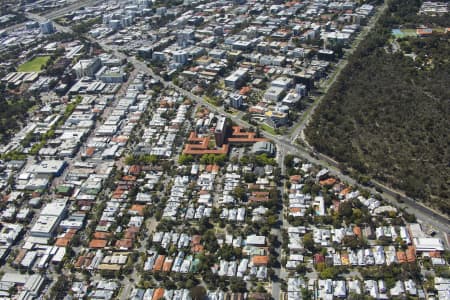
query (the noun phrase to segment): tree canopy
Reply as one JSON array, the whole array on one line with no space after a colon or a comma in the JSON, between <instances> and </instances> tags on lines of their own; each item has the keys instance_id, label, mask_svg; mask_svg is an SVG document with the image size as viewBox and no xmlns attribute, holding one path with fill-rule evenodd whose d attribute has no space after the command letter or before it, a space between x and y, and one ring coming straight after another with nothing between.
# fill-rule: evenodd
<instances>
[{"instance_id":1,"label":"tree canopy","mask_svg":"<svg viewBox=\"0 0 450 300\"><path fill-rule=\"evenodd\" d=\"M450 119L448 115L450 111L450 91L447 86L450 81L450 62L448 58L450 47L448 35L438 34L423 38L413 37L404 39L399 43L408 45L407 51L390 51L391 29L426 19L429 27L436 23L447 28L450 24L450 17L444 25L442 18L416 16L421 1L402 1L396 0L391 3L387 14L381 17L379 23L349 59L348 64L322 101L305 132L308 140L318 151L335 158L346 167L405 191L408 196L426 201L446 213L450 213L450 187L448 179L450 175L450 154L448 144L450 131Z\"/></svg>"}]
</instances>

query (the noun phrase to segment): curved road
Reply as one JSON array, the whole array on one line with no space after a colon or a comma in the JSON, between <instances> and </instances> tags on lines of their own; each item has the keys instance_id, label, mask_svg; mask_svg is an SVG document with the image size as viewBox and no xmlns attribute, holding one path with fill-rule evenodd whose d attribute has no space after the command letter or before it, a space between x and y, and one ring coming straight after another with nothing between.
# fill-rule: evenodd
<instances>
[{"instance_id":1,"label":"curved road","mask_svg":"<svg viewBox=\"0 0 450 300\"><path fill-rule=\"evenodd\" d=\"M450 220L446 217L414 200L405 196L400 192L382 185L374 180L374 184L383 191L383 198L395 206L404 208L407 212L415 215L420 220L431 225L439 231L446 233L450 233ZM311 150L304 146L296 145L290 135L282 136L272 134L265 131L261 130L261 134L265 137L272 140L279 146L283 147L284 151L288 153L295 154L317 165L321 166L330 170L331 174L338 177L343 181L354 186L360 186L356 180L343 173L337 166L337 162L321 154L317 154L316 158L310 154ZM139 71L146 72L159 81L166 87L172 88L181 94L207 107L212 111L225 115L238 125L245 127L251 127L252 125L242 119L238 116L228 113L221 107L214 106L202 98L165 80L157 74L143 62L138 60L133 57L128 57L122 53L104 44L99 44L105 49L114 52L114 54L121 58L127 59L134 64ZM372 187L362 187L374 194L380 194ZM403 200L403 204L397 201L397 197Z\"/></svg>"},{"instance_id":2,"label":"curved road","mask_svg":"<svg viewBox=\"0 0 450 300\"><path fill-rule=\"evenodd\" d=\"M407 212L415 214L418 219L433 226L438 230L445 233L450 233L450 221L448 217L440 214L432 209L421 204L408 197L405 197L404 194L391 188L384 186L377 181L373 182L384 192L384 198L391 203L399 207L404 207ZM359 186L356 180L342 173L337 167L337 163L331 159L321 154L317 154L317 158L310 155L311 149L304 146L294 144L294 139L305 125L312 112L291 135L282 136L274 135L265 131L261 130L262 135L272 140L279 146L283 147L285 151L299 156L325 168L328 168L332 174L338 177L342 180L352 185ZM249 127L253 125L241 119L240 115L238 116L225 112L223 108L214 106L209 103L202 98L191 93L191 92L179 87L170 82L165 81L162 77L156 74L143 62L138 60L133 57L129 57L106 44L100 42L100 45L106 50L114 53L117 57L125 59L134 64L135 68L139 71L145 72L161 82L166 87L172 88L181 94L207 107L211 110L222 114L226 116L236 123L242 126ZM356 39L360 40L372 29L379 17L387 6L386 3L371 20L366 30ZM69 32L70 28L58 25L57 28L63 31ZM375 194L378 193L374 188L363 187ZM403 205L395 199L398 197L403 200L405 205ZM34 15L29 16L37 19L42 17ZM94 42L99 42L98 40L90 39ZM83 4L96 1L87 1Z\"/></svg>"}]
</instances>

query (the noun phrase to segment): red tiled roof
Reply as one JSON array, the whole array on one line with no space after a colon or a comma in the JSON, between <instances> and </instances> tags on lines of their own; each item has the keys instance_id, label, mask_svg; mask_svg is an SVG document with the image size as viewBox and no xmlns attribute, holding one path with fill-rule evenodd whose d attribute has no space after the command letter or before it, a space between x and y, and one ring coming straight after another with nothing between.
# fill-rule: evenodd
<instances>
[{"instance_id":1,"label":"red tiled roof","mask_svg":"<svg viewBox=\"0 0 450 300\"><path fill-rule=\"evenodd\" d=\"M269 256L265 255L263 256L254 256L252 257L252 261L255 266L260 266L267 265L269 262Z\"/></svg>"},{"instance_id":2,"label":"red tiled roof","mask_svg":"<svg viewBox=\"0 0 450 300\"><path fill-rule=\"evenodd\" d=\"M105 240L109 238L112 234L108 232L95 232L93 236L94 236L94 239L101 239Z\"/></svg>"},{"instance_id":3,"label":"red tiled roof","mask_svg":"<svg viewBox=\"0 0 450 300\"><path fill-rule=\"evenodd\" d=\"M140 216L143 216L144 214L145 205L133 204L131 208L130 207L130 211L132 211L136 213Z\"/></svg>"},{"instance_id":4,"label":"red tiled roof","mask_svg":"<svg viewBox=\"0 0 450 300\"><path fill-rule=\"evenodd\" d=\"M290 181L293 182L298 183L301 179L301 175L293 175L291 176L290 177Z\"/></svg>"},{"instance_id":5,"label":"red tiled roof","mask_svg":"<svg viewBox=\"0 0 450 300\"><path fill-rule=\"evenodd\" d=\"M441 253L438 251L431 251L430 253L429 251L429 256L433 258L439 258L441 257Z\"/></svg>"},{"instance_id":6,"label":"red tiled roof","mask_svg":"<svg viewBox=\"0 0 450 300\"><path fill-rule=\"evenodd\" d=\"M400 263L404 263L407 262L407 258L406 253L402 251L398 251L396 254L398 262Z\"/></svg>"},{"instance_id":7,"label":"red tiled roof","mask_svg":"<svg viewBox=\"0 0 450 300\"><path fill-rule=\"evenodd\" d=\"M265 202L269 201L269 197L267 196L250 196L249 198L249 202L252 203L261 202Z\"/></svg>"},{"instance_id":8,"label":"red tiled roof","mask_svg":"<svg viewBox=\"0 0 450 300\"><path fill-rule=\"evenodd\" d=\"M353 226L353 233L358 236L358 238L362 239L360 238L362 238L362 234L361 229L359 226L355 226L354 228Z\"/></svg>"},{"instance_id":9,"label":"red tiled roof","mask_svg":"<svg viewBox=\"0 0 450 300\"><path fill-rule=\"evenodd\" d=\"M171 269L173 262L173 260L171 260L167 259L164 263L163 266L162 271L167 272L169 272Z\"/></svg>"},{"instance_id":10,"label":"red tiled roof","mask_svg":"<svg viewBox=\"0 0 450 300\"><path fill-rule=\"evenodd\" d=\"M55 246L60 247L64 247L68 246L71 240L71 239L64 237L60 238L58 238L55 243Z\"/></svg>"},{"instance_id":11,"label":"red tiled roof","mask_svg":"<svg viewBox=\"0 0 450 300\"><path fill-rule=\"evenodd\" d=\"M161 271L162 269L165 258L165 256L163 255L159 255L157 258L153 267L153 271Z\"/></svg>"},{"instance_id":12,"label":"red tiled roof","mask_svg":"<svg viewBox=\"0 0 450 300\"><path fill-rule=\"evenodd\" d=\"M344 196L348 194L351 190L351 187L348 187L346 188L340 192L340 195Z\"/></svg>"},{"instance_id":13,"label":"red tiled roof","mask_svg":"<svg viewBox=\"0 0 450 300\"><path fill-rule=\"evenodd\" d=\"M192 237L192 243L193 245L200 244L201 239L201 235L195 235L193 236Z\"/></svg>"},{"instance_id":14,"label":"red tiled roof","mask_svg":"<svg viewBox=\"0 0 450 300\"><path fill-rule=\"evenodd\" d=\"M130 166L130 167L128 171L129 174L134 175L139 175L139 174L141 171L141 167L138 165L134 165Z\"/></svg>"},{"instance_id":15,"label":"red tiled roof","mask_svg":"<svg viewBox=\"0 0 450 300\"><path fill-rule=\"evenodd\" d=\"M251 87L247 86L245 86L241 88L239 92L240 95L246 95L251 91Z\"/></svg>"},{"instance_id":16,"label":"red tiled roof","mask_svg":"<svg viewBox=\"0 0 450 300\"><path fill-rule=\"evenodd\" d=\"M136 177L131 175L126 175L122 177L122 180L127 181L136 181Z\"/></svg>"},{"instance_id":17,"label":"red tiled roof","mask_svg":"<svg viewBox=\"0 0 450 300\"><path fill-rule=\"evenodd\" d=\"M413 246L409 246L407 250L406 251L406 256L407 262L415 262L416 258L416 254L415 247Z\"/></svg>"},{"instance_id":18,"label":"red tiled roof","mask_svg":"<svg viewBox=\"0 0 450 300\"><path fill-rule=\"evenodd\" d=\"M191 251L195 253L199 253L204 251L204 246L199 244L196 244L191 247Z\"/></svg>"},{"instance_id":19,"label":"red tiled roof","mask_svg":"<svg viewBox=\"0 0 450 300\"><path fill-rule=\"evenodd\" d=\"M133 241L130 239L124 239L116 241L115 247L118 248L120 248L131 249L133 245Z\"/></svg>"},{"instance_id":20,"label":"red tiled roof","mask_svg":"<svg viewBox=\"0 0 450 300\"><path fill-rule=\"evenodd\" d=\"M321 180L319 183L320 185L325 186L330 186L335 184L336 183L336 179L331 177L324 180Z\"/></svg>"},{"instance_id":21,"label":"red tiled roof","mask_svg":"<svg viewBox=\"0 0 450 300\"><path fill-rule=\"evenodd\" d=\"M98 249L103 248L107 246L107 242L106 240L98 239L92 239L89 244L89 248L96 249Z\"/></svg>"},{"instance_id":22,"label":"red tiled roof","mask_svg":"<svg viewBox=\"0 0 450 300\"><path fill-rule=\"evenodd\" d=\"M314 261L316 264L319 263L323 263L325 260L324 256L321 254L315 254L314 257Z\"/></svg>"},{"instance_id":23,"label":"red tiled roof","mask_svg":"<svg viewBox=\"0 0 450 300\"><path fill-rule=\"evenodd\" d=\"M158 288L154 291L153 295L152 300L158 300L164 297L165 290L163 289L165 288Z\"/></svg>"},{"instance_id":24,"label":"red tiled roof","mask_svg":"<svg viewBox=\"0 0 450 300\"><path fill-rule=\"evenodd\" d=\"M85 152L86 155L88 156L92 156L94 153L96 149L95 147L88 147Z\"/></svg>"},{"instance_id":25,"label":"red tiled roof","mask_svg":"<svg viewBox=\"0 0 450 300\"><path fill-rule=\"evenodd\" d=\"M433 33L433 30L429 28L418 28L416 31L417 34L420 35L429 35Z\"/></svg>"}]
</instances>

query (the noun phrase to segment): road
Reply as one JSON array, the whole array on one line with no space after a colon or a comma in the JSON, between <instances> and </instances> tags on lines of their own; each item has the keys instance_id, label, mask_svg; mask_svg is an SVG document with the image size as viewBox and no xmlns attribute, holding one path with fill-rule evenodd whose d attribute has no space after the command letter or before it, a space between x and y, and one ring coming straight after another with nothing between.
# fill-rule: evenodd
<instances>
[{"instance_id":1,"label":"road","mask_svg":"<svg viewBox=\"0 0 450 300\"><path fill-rule=\"evenodd\" d=\"M265 137L272 140L278 147L278 159L282 169L282 174L285 174L283 159L286 154L294 154L315 164L323 167L329 169L331 174L352 185L359 186L356 180L341 172L338 167L338 163L327 157L321 154L314 157L310 154L312 150L306 146L301 146L292 142L305 127L314 110L309 111L310 116L304 119L302 123L296 129L293 134L288 134L284 136L274 135L268 132L261 130L261 134ZM105 50L110 52L119 58L125 59L132 63L137 71L148 74L163 84L165 88L171 88L188 98L208 108L212 111L219 113L228 117L235 123L244 127L251 127L252 125L242 119L242 114L238 114L234 115L227 112L221 107L217 107L211 104L204 99L168 81L166 81L160 76L154 73L152 69L145 63L133 57L129 57L108 44L100 41L100 46ZM399 192L378 184L378 187L385 192L383 196L389 202L399 207L404 207L406 211L415 215L420 220L431 225L439 231L445 233L449 233L450 224L449 220L444 216L439 215L432 210L413 200L406 197ZM275 274L278 280L272 282L272 288L271 292L274 299L280 299L281 286L280 279L285 279L286 275L284 268L274 268ZM128 294L131 290L131 284L126 284L121 294L121 297ZM281 236L280 228L273 228L271 233L277 236ZM282 210L279 216L281 227L284 223ZM379 194L374 188L364 187L374 194ZM397 196L403 199L405 206L397 201ZM277 262L281 264L281 253L278 252ZM339 69L342 70L345 66L347 62L342 62ZM336 74L328 86L331 86L338 74ZM90 39L94 42L99 42L98 40Z\"/></svg>"},{"instance_id":2,"label":"road","mask_svg":"<svg viewBox=\"0 0 450 300\"><path fill-rule=\"evenodd\" d=\"M336 66L331 78L321 88L321 94L314 102L305 113L294 129L290 135L293 141L296 141L299 137L304 140L303 132L307 125L310 121L316 109L321 102L331 86L333 85L343 69L347 66L348 62L348 57L351 56L358 47L360 43L374 27L378 22L379 17L384 13L388 6L386 1L378 10L374 16L370 19L368 24L363 28L361 33L356 37L350 49L344 54L344 58L340 60Z\"/></svg>"},{"instance_id":3,"label":"road","mask_svg":"<svg viewBox=\"0 0 450 300\"><path fill-rule=\"evenodd\" d=\"M342 173L337 167L337 163L330 158L322 154L317 154L318 158L314 158L309 154L312 150L311 146L294 145L293 142L303 131L309 121L321 99L320 97L313 105L301 122L297 125L292 133L285 136L275 136L265 131L261 130L262 135L276 142L279 148L283 147L290 152L321 166L329 169L338 177L352 185L357 185L357 181ZM450 223L449 218L430 208L406 196L401 192L389 187L383 185L375 180L374 184L383 191L385 198L391 203L398 206L405 207L408 212L414 214L422 221L430 224L440 231L450 233ZM167 82L144 63L132 57L128 57L105 43L99 43L105 50L113 52L117 57L127 59L140 71L148 74L159 81L166 87L174 89L184 96L193 100L207 107L211 110L227 116L234 122L239 125L247 127L253 126L242 119L242 114L234 115L226 112L223 108L214 106L203 99L175 85L171 82ZM78 9L83 6L92 5L101 1L88 0L90 1L80 1L76 3L42 16L31 14L28 15L35 19L40 20L59 17L71 11ZM375 25L380 17L387 7L387 3L384 3L369 23L358 36L350 52L352 53ZM325 88L325 93L334 82L343 68L346 66L347 62L345 59L338 67L335 74ZM71 32L70 28L55 24L56 29L65 32ZM372 193L377 193L374 188L368 188ZM401 199L406 205L398 202L397 198ZM99 41L91 39L95 42Z\"/></svg>"},{"instance_id":4,"label":"road","mask_svg":"<svg viewBox=\"0 0 450 300\"><path fill-rule=\"evenodd\" d=\"M283 256L281 244L283 242L281 239L282 233L281 231L284 227L286 223L284 216L284 205L279 209L278 216L278 223L276 227L271 228L271 234L275 236L279 237L279 242L280 244L277 248L277 258L276 256L278 266L273 268L276 280L272 280L272 289L271 294L273 299L278 300L280 299L281 289L281 280L286 280L287 275L281 261ZM285 193L286 179L285 180L286 170L284 160L286 153L285 149L280 147L277 152L277 162L281 167L281 172L282 178L281 184L278 189L281 198L283 198L283 194Z\"/></svg>"},{"instance_id":5,"label":"road","mask_svg":"<svg viewBox=\"0 0 450 300\"><path fill-rule=\"evenodd\" d=\"M63 16L68 13L72 12L81 8L85 6L93 6L99 3L104 2L99 0L80 0L72 4L53 11L43 15L39 15L30 13L25 13L25 16L30 20L41 22L49 20L53 20ZM23 23L15 24L3 29L7 31L12 31L24 26L25 22ZM71 32L70 28L64 27L59 25L55 23L55 28L60 31L65 32Z\"/></svg>"},{"instance_id":6,"label":"road","mask_svg":"<svg viewBox=\"0 0 450 300\"><path fill-rule=\"evenodd\" d=\"M261 130L262 136L272 140L281 152L280 158L287 154L294 154L315 164L330 170L331 175L338 177L344 182L356 186L360 186L356 180L341 172L337 163L330 158L321 154L311 155L311 148L307 146L298 145L293 142L303 131L320 101L320 98L310 110L293 132L284 136L274 135L268 132ZM433 210L405 196L400 192L375 182L378 188L382 190L384 199L393 204L400 207L404 207L406 211L415 215L424 223L429 224L439 231L445 233L450 233L450 222L447 217L439 214ZM138 60L133 57L129 57L107 44L97 40L91 39L92 41L97 42L107 51L109 51L119 58L126 59L135 66L136 71L145 73L160 81L167 88L172 88L184 96L208 108L212 111L226 116L238 125L245 127L251 127L252 125L242 119L242 114L233 115L227 112L221 107L217 107L209 103L204 99L170 82L166 81L160 76L154 73L152 69L148 67L146 63ZM386 7L386 4L371 21L366 30L359 35L357 43L363 39L374 26L381 13ZM280 290L280 281L272 282L272 294L275 299L279 300ZM325 91L331 86L338 76L340 72L346 65L346 61L342 61L335 74L327 86ZM132 284L126 284L122 295L127 295ZM279 278L283 276L281 273L283 268L275 269L275 273ZM58 25L57 29L66 32L71 29ZM375 188L363 187L374 194L378 194ZM278 228L274 228L271 234L281 235ZM398 203L397 198L402 199L403 203ZM40 16L32 15L31 17L38 19ZM283 217L281 212L281 224L283 224ZM278 253L278 261L282 253Z\"/></svg>"},{"instance_id":7,"label":"road","mask_svg":"<svg viewBox=\"0 0 450 300\"><path fill-rule=\"evenodd\" d=\"M82 7L91 6L95 6L105 1L101 0L81 0L57 10L55 10L43 15L42 16L48 19L55 19L60 17L68 13L73 12L81 8Z\"/></svg>"},{"instance_id":8,"label":"road","mask_svg":"<svg viewBox=\"0 0 450 300\"><path fill-rule=\"evenodd\" d=\"M439 230L446 233L450 233L450 222L448 217L408 197L402 192L387 186L376 180L372 180L375 186L384 193L384 198L394 205L401 207L405 207L407 212L415 214L422 221L430 224ZM343 69L347 66L348 60L344 59L338 63L332 78L326 84L322 90L322 95L314 102L312 106L305 114L300 122L295 127L289 136L291 141L301 140L306 146L299 146L309 153L314 152L314 150L308 143L304 135L304 130L313 116L316 109L326 94L329 89L334 83ZM358 47L360 43L376 25L381 15L385 12L388 7L388 3L386 2L380 8L374 17L370 19L369 23L357 37L351 49L345 55L349 57ZM338 163L331 158L323 154L317 153L318 158L315 163L334 170L334 173L341 178L345 178L347 182L354 185L358 185L356 181L348 176L342 174L338 168ZM378 192L373 188L369 188L374 193ZM403 204L396 199L401 199ZM306 156L304 152L302 156Z\"/></svg>"},{"instance_id":9,"label":"road","mask_svg":"<svg viewBox=\"0 0 450 300\"><path fill-rule=\"evenodd\" d=\"M30 13L27 13L25 14L28 19L38 22L45 22L49 19L46 17ZM53 22L54 27L57 31L67 33L71 33L73 32L71 28L62 26L55 22Z\"/></svg>"},{"instance_id":10,"label":"road","mask_svg":"<svg viewBox=\"0 0 450 300\"><path fill-rule=\"evenodd\" d=\"M440 214L436 211L406 196L401 192L385 186L374 180L374 184L383 191L383 197L390 203L399 207L404 207L407 212L416 215L418 219L433 226L438 230L445 233L450 233L450 220L445 216ZM337 177L351 185L359 186L358 181L342 173L338 167L338 163L323 154L317 154L316 158L309 154L313 152L311 147L299 145L294 143L291 135L280 136L261 130L261 135L269 139L273 140L280 150L282 147L287 153L294 154L315 164L330 170L331 174ZM242 119L240 115L234 115L227 112L221 107L217 107L211 104L204 99L190 92L175 85L171 82L165 81L161 76L157 75L143 62L138 60L133 57L129 57L108 45L99 43L105 50L113 52L117 56L124 59L128 59L140 71L148 74L162 83L167 88L171 88L177 91L184 96L197 102L213 111L226 116L238 125L245 127L251 127L252 125ZM363 187L374 194L380 193L373 187ZM400 203L397 198L401 199L404 203Z\"/></svg>"}]
</instances>

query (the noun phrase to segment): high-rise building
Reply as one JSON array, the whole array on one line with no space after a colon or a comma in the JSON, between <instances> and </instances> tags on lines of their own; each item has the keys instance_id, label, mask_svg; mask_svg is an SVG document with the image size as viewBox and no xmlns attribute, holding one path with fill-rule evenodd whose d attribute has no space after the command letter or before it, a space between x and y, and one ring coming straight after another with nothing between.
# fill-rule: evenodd
<instances>
[{"instance_id":1,"label":"high-rise building","mask_svg":"<svg viewBox=\"0 0 450 300\"><path fill-rule=\"evenodd\" d=\"M185 64L188 60L188 54L187 52L183 50L178 50L180 51L176 51L173 53L173 57L175 61L176 62L180 64Z\"/></svg>"},{"instance_id":2,"label":"high-rise building","mask_svg":"<svg viewBox=\"0 0 450 300\"><path fill-rule=\"evenodd\" d=\"M227 124L226 117L224 116L220 116L217 121L217 122L214 134L215 136L215 141L217 146L220 147L224 144L226 138L227 130Z\"/></svg>"},{"instance_id":3,"label":"high-rise building","mask_svg":"<svg viewBox=\"0 0 450 300\"><path fill-rule=\"evenodd\" d=\"M233 94L230 95L230 106L234 108L239 109L242 107L243 103L243 97L242 95L233 93Z\"/></svg>"},{"instance_id":4,"label":"high-rise building","mask_svg":"<svg viewBox=\"0 0 450 300\"><path fill-rule=\"evenodd\" d=\"M55 29L52 21L47 21L39 24L40 28L42 34L51 34L55 32Z\"/></svg>"}]
</instances>

